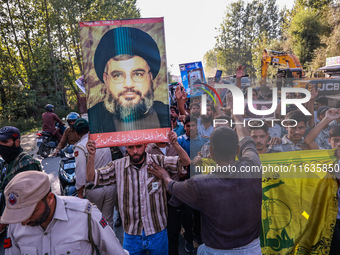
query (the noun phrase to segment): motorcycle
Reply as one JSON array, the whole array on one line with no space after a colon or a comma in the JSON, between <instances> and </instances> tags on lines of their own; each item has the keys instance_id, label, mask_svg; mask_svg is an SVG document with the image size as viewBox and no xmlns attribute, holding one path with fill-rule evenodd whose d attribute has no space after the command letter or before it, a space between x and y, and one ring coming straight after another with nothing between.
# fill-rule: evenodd
<instances>
[{"instance_id":1,"label":"motorcycle","mask_svg":"<svg viewBox=\"0 0 340 255\"><path fill-rule=\"evenodd\" d=\"M77 191L75 185L76 180L75 171L75 160L73 148L73 145L70 145L60 152L60 155L61 159L59 165L58 176L60 184L60 189L61 195L66 196L77 196Z\"/></svg>"},{"instance_id":2,"label":"motorcycle","mask_svg":"<svg viewBox=\"0 0 340 255\"><path fill-rule=\"evenodd\" d=\"M59 142L57 138L54 136L53 136L51 132L43 131L39 133L37 133L37 144L38 150L37 154L42 156L43 158L47 158L52 150L56 148L57 148ZM62 135L65 128L58 123L57 123L55 127L58 132Z\"/></svg>"}]
</instances>

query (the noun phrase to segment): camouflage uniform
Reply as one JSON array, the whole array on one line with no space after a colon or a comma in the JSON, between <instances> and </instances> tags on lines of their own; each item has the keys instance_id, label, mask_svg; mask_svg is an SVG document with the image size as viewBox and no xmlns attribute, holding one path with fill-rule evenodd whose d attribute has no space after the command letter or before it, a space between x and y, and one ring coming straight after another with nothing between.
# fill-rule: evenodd
<instances>
[{"instance_id":1,"label":"camouflage uniform","mask_svg":"<svg viewBox=\"0 0 340 255\"><path fill-rule=\"evenodd\" d=\"M21 153L12 161L8 164L5 164L0 176L0 194L1 198L0 205L0 212L1 216L5 206L5 202L3 198L3 193L7 185L13 178L18 173L30 170L35 170L42 171L42 168L40 162L27 153L21 151Z\"/></svg>"}]
</instances>

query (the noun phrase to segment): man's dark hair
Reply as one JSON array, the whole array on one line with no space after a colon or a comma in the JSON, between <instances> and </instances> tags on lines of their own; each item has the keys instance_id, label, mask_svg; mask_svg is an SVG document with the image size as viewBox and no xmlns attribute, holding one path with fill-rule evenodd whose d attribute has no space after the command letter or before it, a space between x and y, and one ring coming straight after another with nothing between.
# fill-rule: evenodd
<instances>
[{"instance_id":1,"label":"man's dark hair","mask_svg":"<svg viewBox=\"0 0 340 255\"><path fill-rule=\"evenodd\" d=\"M176 106L170 106L170 109L173 109L178 115L179 113L179 112Z\"/></svg>"},{"instance_id":2,"label":"man's dark hair","mask_svg":"<svg viewBox=\"0 0 340 255\"><path fill-rule=\"evenodd\" d=\"M319 97L315 99L315 102L320 103L322 105L328 106L328 98L324 97Z\"/></svg>"},{"instance_id":3,"label":"man's dark hair","mask_svg":"<svg viewBox=\"0 0 340 255\"><path fill-rule=\"evenodd\" d=\"M189 115L185 117L184 124L185 125L188 123L193 121L194 122L197 124L197 118L193 116L189 116Z\"/></svg>"},{"instance_id":4,"label":"man's dark hair","mask_svg":"<svg viewBox=\"0 0 340 255\"><path fill-rule=\"evenodd\" d=\"M231 120L231 116L223 115L222 114L220 115L215 116L215 119L220 119L227 120L229 124Z\"/></svg>"},{"instance_id":5,"label":"man's dark hair","mask_svg":"<svg viewBox=\"0 0 340 255\"><path fill-rule=\"evenodd\" d=\"M190 103L190 109L194 106L196 106L200 108L200 105L197 103Z\"/></svg>"},{"instance_id":6,"label":"man's dark hair","mask_svg":"<svg viewBox=\"0 0 340 255\"><path fill-rule=\"evenodd\" d=\"M335 137L336 136L340 136L340 126L335 126L337 127L333 127L329 132L329 138Z\"/></svg>"},{"instance_id":7,"label":"man's dark hair","mask_svg":"<svg viewBox=\"0 0 340 255\"><path fill-rule=\"evenodd\" d=\"M228 160L232 160L235 156L237 151L238 143L238 137L236 132L230 128L223 126L219 127L217 127L212 133L210 137L210 145L213 152L213 156L216 161L219 162Z\"/></svg>"},{"instance_id":8,"label":"man's dark hair","mask_svg":"<svg viewBox=\"0 0 340 255\"><path fill-rule=\"evenodd\" d=\"M249 129L250 131L255 130L262 130L267 133L268 133L269 128L268 127L266 123L265 122L262 126L262 122L258 121L256 122L252 122L252 126L249 126Z\"/></svg>"},{"instance_id":9,"label":"man's dark hair","mask_svg":"<svg viewBox=\"0 0 340 255\"><path fill-rule=\"evenodd\" d=\"M302 121L306 124L307 124L308 118L307 116L303 114L300 110L295 110L290 112L286 115L285 119L293 119L298 123Z\"/></svg>"},{"instance_id":10,"label":"man's dark hair","mask_svg":"<svg viewBox=\"0 0 340 255\"><path fill-rule=\"evenodd\" d=\"M212 105L214 104L211 104L207 103L206 106L210 106L211 110L214 112L216 112L216 110L214 106Z\"/></svg>"},{"instance_id":11,"label":"man's dark hair","mask_svg":"<svg viewBox=\"0 0 340 255\"><path fill-rule=\"evenodd\" d=\"M200 101L200 96L195 96L197 97L190 97L188 101L192 102L196 99L199 99Z\"/></svg>"},{"instance_id":12,"label":"man's dark hair","mask_svg":"<svg viewBox=\"0 0 340 255\"><path fill-rule=\"evenodd\" d=\"M82 136L88 133L89 131L89 126L85 127L84 127L76 130L76 133L80 136Z\"/></svg>"},{"instance_id":13,"label":"man's dark hair","mask_svg":"<svg viewBox=\"0 0 340 255\"><path fill-rule=\"evenodd\" d=\"M289 104L291 105L287 105L286 108L286 113L288 114L290 112L298 110L297 106L294 104Z\"/></svg>"}]
</instances>

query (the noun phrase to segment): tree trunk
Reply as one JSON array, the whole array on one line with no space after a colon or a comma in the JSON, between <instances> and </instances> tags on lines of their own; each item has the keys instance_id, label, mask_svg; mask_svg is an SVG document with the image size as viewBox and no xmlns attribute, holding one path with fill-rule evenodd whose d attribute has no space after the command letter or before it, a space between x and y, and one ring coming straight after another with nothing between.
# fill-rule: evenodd
<instances>
[{"instance_id":1,"label":"tree trunk","mask_svg":"<svg viewBox=\"0 0 340 255\"><path fill-rule=\"evenodd\" d=\"M26 74L30 73L32 72L28 72L27 67L27 62L26 62L21 50L18 38L17 37L15 26L13 22L13 20L10 8L9 3L10 2L6 1L6 5L7 7L8 13L10 20L10 22L14 37L16 45L17 48L21 59L24 67L25 67ZM30 80L30 76L28 75L27 74L28 80Z\"/></svg>"},{"instance_id":2,"label":"tree trunk","mask_svg":"<svg viewBox=\"0 0 340 255\"><path fill-rule=\"evenodd\" d=\"M50 56L52 63L53 75L53 79L55 87L55 94L57 95L58 90L57 85L57 84L56 65L54 55L53 46L51 40L51 36L49 18L47 4L47 0L44 0L44 1L45 21L47 34L48 43L50 48Z\"/></svg>"}]
</instances>

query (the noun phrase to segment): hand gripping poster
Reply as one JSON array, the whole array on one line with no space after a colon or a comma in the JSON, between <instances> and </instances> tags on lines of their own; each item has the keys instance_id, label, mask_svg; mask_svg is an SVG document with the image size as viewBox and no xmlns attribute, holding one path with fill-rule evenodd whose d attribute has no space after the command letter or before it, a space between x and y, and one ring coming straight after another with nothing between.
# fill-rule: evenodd
<instances>
[{"instance_id":1,"label":"hand gripping poster","mask_svg":"<svg viewBox=\"0 0 340 255\"><path fill-rule=\"evenodd\" d=\"M170 131L170 120L166 62L163 18L152 18L148 19L140 19L84 22L80 22L80 35L82 50L88 114L90 129L90 138L96 141L97 147L107 147L167 141L167 135Z\"/></svg>"}]
</instances>

